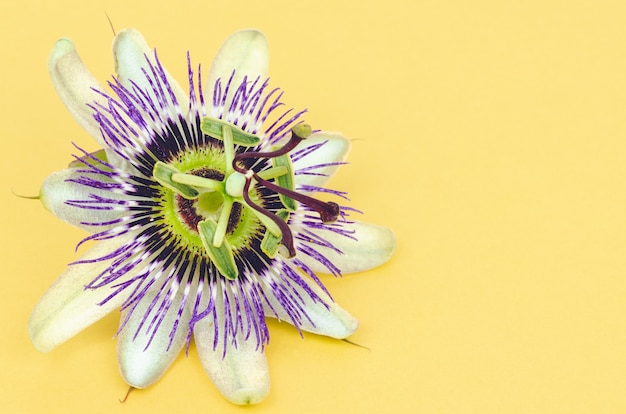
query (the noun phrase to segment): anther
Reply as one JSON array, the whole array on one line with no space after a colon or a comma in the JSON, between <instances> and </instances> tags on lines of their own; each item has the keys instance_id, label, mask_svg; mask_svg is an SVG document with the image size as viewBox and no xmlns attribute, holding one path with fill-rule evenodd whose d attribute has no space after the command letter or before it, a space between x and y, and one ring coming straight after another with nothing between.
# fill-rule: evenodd
<instances>
[{"instance_id":1,"label":"anther","mask_svg":"<svg viewBox=\"0 0 626 414\"><path fill-rule=\"evenodd\" d=\"M153 167L153 178L160 184L187 199L194 199L198 197L199 193L195 188L189 185L175 182L172 177L176 174L180 174L180 171L173 167L158 160Z\"/></svg>"},{"instance_id":2,"label":"anther","mask_svg":"<svg viewBox=\"0 0 626 414\"><path fill-rule=\"evenodd\" d=\"M285 220L268 210L254 203L250 198L248 194L251 182L250 174L246 174L246 181L244 186L243 197L249 207L267 217L271 219L278 227L281 233L281 244L287 248L287 256L290 258L295 257L296 253L293 241L293 236L289 227Z\"/></svg>"},{"instance_id":3,"label":"anther","mask_svg":"<svg viewBox=\"0 0 626 414\"><path fill-rule=\"evenodd\" d=\"M263 252L271 258L276 257L276 254L279 253L287 257L290 255L289 251L285 248L286 252L280 250L280 244L281 239L275 236L269 231L265 233L260 246ZM289 211L283 209L278 211L276 215L286 223L288 222L289 218Z\"/></svg>"},{"instance_id":4,"label":"anther","mask_svg":"<svg viewBox=\"0 0 626 414\"><path fill-rule=\"evenodd\" d=\"M203 133L215 139L224 140L224 130L229 129L232 133L232 139L235 144L248 147L259 145L260 139L256 136L246 132L234 125L223 120L209 117L202 118L200 129Z\"/></svg>"},{"instance_id":5,"label":"anther","mask_svg":"<svg viewBox=\"0 0 626 414\"><path fill-rule=\"evenodd\" d=\"M295 190L295 181L291 159L287 153L278 157L272 158L272 162L273 168L286 168L287 173L276 177L275 180L276 184L283 188L290 190ZM297 205L294 199L279 193L279 197L283 205L291 211L295 211L297 209ZM267 179L262 177L263 179Z\"/></svg>"},{"instance_id":6,"label":"anther","mask_svg":"<svg viewBox=\"0 0 626 414\"><path fill-rule=\"evenodd\" d=\"M222 240L219 247L216 247L213 242L217 233L218 224L214 220L206 219L198 223L198 232L205 249L211 260L221 275L230 280L235 280L238 275L238 271L232 250L227 240Z\"/></svg>"}]
</instances>

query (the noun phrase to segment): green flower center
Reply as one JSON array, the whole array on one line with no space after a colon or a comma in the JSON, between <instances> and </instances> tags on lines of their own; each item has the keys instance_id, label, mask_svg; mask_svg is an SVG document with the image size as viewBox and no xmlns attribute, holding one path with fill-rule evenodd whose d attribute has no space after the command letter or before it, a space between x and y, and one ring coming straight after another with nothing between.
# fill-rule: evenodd
<instances>
[{"instance_id":1,"label":"green flower center","mask_svg":"<svg viewBox=\"0 0 626 414\"><path fill-rule=\"evenodd\" d=\"M217 119L203 118L201 128L204 133L223 142L223 148L209 148L185 152L169 163L156 162L153 171L153 178L164 187L163 203L165 220L184 246L200 254L206 254L222 276L233 281L239 276L235 260L236 252L249 245L254 235L263 234L261 250L272 259L278 253L287 257L295 256L292 234L288 224L290 212L297 209L297 200L318 211L323 222L335 221L339 213L338 204L318 201L294 191L294 176L289 153L299 143L311 134L311 129L306 125L298 125L292 129L292 138L283 147L275 148L270 152L247 151L235 154L235 145L250 147L259 145L259 138L240 129L234 125ZM272 191L277 193L285 208L273 213L265 208L261 192L252 184L252 180ZM242 160L251 159L271 158L272 166L258 173L243 167Z\"/></svg>"}]
</instances>

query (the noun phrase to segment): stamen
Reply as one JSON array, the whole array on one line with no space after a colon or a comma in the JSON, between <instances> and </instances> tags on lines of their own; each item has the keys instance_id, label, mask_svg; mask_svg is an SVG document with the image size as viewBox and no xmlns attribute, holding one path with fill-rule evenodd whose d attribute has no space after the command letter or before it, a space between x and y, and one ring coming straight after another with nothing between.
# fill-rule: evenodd
<instances>
[{"instance_id":1,"label":"stamen","mask_svg":"<svg viewBox=\"0 0 626 414\"><path fill-rule=\"evenodd\" d=\"M287 171L287 173L275 178L276 182L280 187L291 190L295 190L295 183L293 169L291 160L288 154L285 154L272 159L272 165L276 168L284 167ZM283 205L289 210L294 211L297 209L297 205L294 199L287 196L279 192L279 197Z\"/></svg>"},{"instance_id":2,"label":"stamen","mask_svg":"<svg viewBox=\"0 0 626 414\"><path fill-rule=\"evenodd\" d=\"M274 236L283 238L280 240L287 249L287 254L289 258L295 257L296 253L293 241L293 236L287 223L282 218L268 210L253 203L248 194L251 181L251 174L247 174L243 193L243 197L249 207L261 214L258 217L264 216L271 219L280 230L281 234L277 235L273 232ZM266 226L270 232L270 228Z\"/></svg>"},{"instance_id":3,"label":"stamen","mask_svg":"<svg viewBox=\"0 0 626 414\"><path fill-rule=\"evenodd\" d=\"M273 235L269 232L266 232L261 243L261 248L263 252L271 258L277 257L276 256L279 246L281 239ZM289 217L290 213L286 210L279 210L276 215L283 221L287 224ZM289 254L287 251L287 255Z\"/></svg>"},{"instance_id":4,"label":"stamen","mask_svg":"<svg viewBox=\"0 0 626 414\"><path fill-rule=\"evenodd\" d=\"M173 181L172 176L177 173L181 173L177 169L158 160L153 167L153 178L160 184L187 199L194 199L198 197L199 193L196 189L188 185L178 183Z\"/></svg>"},{"instance_id":5,"label":"stamen","mask_svg":"<svg viewBox=\"0 0 626 414\"><path fill-rule=\"evenodd\" d=\"M247 206L251 208L251 211L259 220L268 231L277 237L282 237L283 232L282 231L279 223L278 223L272 218L273 214L252 202L247 194L243 197ZM258 209L254 207L255 205Z\"/></svg>"},{"instance_id":6,"label":"stamen","mask_svg":"<svg viewBox=\"0 0 626 414\"><path fill-rule=\"evenodd\" d=\"M217 224L217 226L212 242L213 246L218 248L222 246L227 229L231 212L233 205L233 200L227 197L225 197Z\"/></svg>"},{"instance_id":7,"label":"stamen","mask_svg":"<svg viewBox=\"0 0 626 414\"><path fill-rule=\"evenodd\" d=\"M249 147L255 146L259 144L260 140L257 136L244 131L233 124L223 120L209 117L203 117L201 123L200 127L203 133L215 139L224 140L224 127L228 127L232 132L233 142L239 145Z\"/></svg>"},{"instance_id":8,"label":"stamen","mask_svg":"<svg viewBox=\"0 0 626 414\"><path fill-rule=\"evenodd\" d=\"M233 163L235 155L234 140L232 130L229 125L222 125L222 131L223 143L226 165L226 173L228 174L233 171Z\"/></svg>"},{"instance_id":9,"label":"stamen","mask_svg":"<svg viewBox=\"0 0 626 414\"><path fill-rule=\"evenodd\" d=\"M259 176L264 179L269 180L274 179L282 175L290 173L289 172L289 171L286 167L280 166L276 167L271 167L258 173Z\"/></svg>"},{"instance_id":10,"label":"stamen","mask_svg":"<svg viewBox=\"0 0 626 414\"><path fill-rule=\"evenodd\" d=\"M221 275L230 280L235 280L238 276L238 271L232 250L227 240L223 239L219 247L215 246L213 242L217 233L217 228L218 224L212 219L206 219L198 223L198 231L204 247L211 260Z\"/></svg>"},{"instance_id":11,"label":"stamen","mask_svg":"<svg viewBox=\"0 0 626 414\"><path fill-rule=\"evenodd\" d=\"M171 176L171 181L178 184L182 184L190 187L207 189L215 191L222 191L224 187L224 183L215 179L211 179L196 175L183 173L173 173Z\"/></svg>"}]
</instances>

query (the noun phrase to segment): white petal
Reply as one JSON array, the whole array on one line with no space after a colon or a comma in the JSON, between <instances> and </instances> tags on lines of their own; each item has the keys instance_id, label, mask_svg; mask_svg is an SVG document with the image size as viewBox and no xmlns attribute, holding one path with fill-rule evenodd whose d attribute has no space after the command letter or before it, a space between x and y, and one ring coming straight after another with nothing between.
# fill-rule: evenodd
<instances>
[{"instance_id":1,"label":"white petal","mask_svg":"<svg viewBox=\"0 0 626 414\"><path fill-rule=\"evenodd\" d=\"M267 40L264 34L256 30L243 30L233 34L227 39L218 52L213 61L203 93L210 106L212 106L214 87L217 80L221 78L222 92L226 86L234 69L236 73L232 81L225 107L228 108L236 89L247 75L248 81L253 82L259 77L261 83L268 77L269 53Z\"/></svg>"},{"instance_id":2,"label":"white petal","mask_svg":"<svg viewBox=\"0 0 626 414\"><path fill-rule=\"evenodd\" d=\"M86 105L97 102L106 104L106 99L93 90L105 91L104 87L95 79L85 66L77 53L71 39L59 39L54 46L48 61L49 72L56 90L65 105L76 120L102 147L106 146L102 137L99 126L93 117L93 110Z\"/></svg>"},{"instance_id":3,"label":"white petal","mask_svg":"<svg viewBox=\"0 0 626 414\"><path fill-rule=\"evenodd\" d=\"M318 235L329 242L343 253L339 253L329 248L315 245L313 247L328 259L345 274L368 270L383 264L392 256L396 243L394 234L389 228L367 223L358 222L346 227L355 231L352 235L356 240L342 236L330 231L315 231ZM329 273L328 269L318 261L304 254L299 254L298 258L314 271L322 273Z\"/></svg>"},{"instance_id":4,"label":"white petal","mask_svg":"<svg viewBox=\"0 0 626 414\"><path fill-rule=\"evenodd\" d=\"M236 348L229 343L225 357L223 357L223 348L221 344L213 350L214 336L213 325L202 320L194 326L194 337L198 353L203 366L209 377L226 399L235 404L246 405L259 403L268 395L270 386L269 372L265 355L261 349L256 349L256 341L252 338L248 341L238 334Z\"/></svg>"},{"instance_id":5,"label":"white petal","mask_svg":"<svg viewBox=\"0 0 626 414\"><path fill-rule=\"evenodd\" d=\"M108 198L117 199L123 199L124 195L113 193L109 191L99 190L89 186L67 181L69 179L74 179L85 175L77 172L80 169L72 168L53 173L47 177L42 186L40 192L40 199L46 209L62 220L72 225L86 230L90 232L97 232L105 230L111 226L90 226L83 223L89 222L94 223L109 222L128 214L126 210L106 210L86 209L66 204L67 200L88 200L90 193ZM97 179L107 182L107 178L102 176Z\"/></svg>"},{"instance_id":6,"label":"white petal","mask_svg":"<svg viewBox=\"0 0 626 414\"><path fill-rule=\"evenodd\" d=\"M332 132L319 132L312 135L297 146L293 153L315 146L320 145L320 147L307 155L293 162L293 167L296 174L295 181L297 185L308 185L321 187L325 184L341 165L326 166L312 169L310 167L317 165L340 163L345 161L350 150L351 144L349 140L340 133Z\"/></svg>"},{"instance_id":7,"label":"white petal","mask_svg":"<svg viewBox=\"0 0 626 414\"><path fill-rule=\"evenodd\" d=\"M61 99L80 126L84 128L105 150L109 163L118 166L127 164L122 158L107 146L101 132L99 125L93 117L94 110L86 104L94 105L98 103L107 107L107 99L95 91L105 92L104 88L87 69L79 57L71 40L67 39L59 39L54 46L48 61L49 72L55 88Z\"/></svg>"},{"instance_id":8,"label":"white petal","mask_svg":"<svg viewBox=\"0 0 626 414\"><path fill-rule=\"evenodd\" d=\"M176 321L182 298L182 292L178 293L154 337L150 340L152 331L147 329L160 306L161 300L154 306L136 337L134 338L145 314L154 298L154 291L145 295L134 310L128 322L119 335L118 340L117 354L121 373L125 381L130 385L137 388L145 388L157 381L173 363L186 342L188 332L187 328L189 321L189 312L183 312L170 346L170 331ZM125 319L129 310L125 310L122 315L121 324Z\"/></svg>"},{"instance_id":9,"label":"white petal","mask_svg":"<svg viewBox=\"0 0 626 414\"><path fill-rule=\"evenodd\" d=\"M267 316L277 317L281 320L297 326L302 330L334 338L341 339L346 338L356 331L359 324L358 320L337 304L314 282L305 279L310 289L316 293L329 306L327 307L322 303L313 301L310 296L305 290L298 286L295 289L304 302L303 307L308 317L303 317L296 322L292 321L288 314L270 292L265 292L272 306L271 308L265 304L265 312Z\"/></svg>"},{"instance_id":10,"label":"white petal","mask_svg":"<svg viewBox=\"0 0 626 414\"><path fill-rule=\"evenodd\" d=\"M115 61L115 69L118 75L119 81L127 88L132 88L131 80L140 87L149 92L151 96L155 96L150 85L143 72L144 69L152 76L148 61L153 65L157 64L152 50L148 45L140 32L134 29L123 29L115 38L113 45L113 50ZM174 79L165 71L166 76L170 85L183 113L188 109L188 96Z\"/></svg>"},{"instance_id":11,"label":"white petal","mask_svg":"<svg viewBox=\"0 0 626 414\"><path fill-rule=\"evenodd\" d=\"M50 351L120 306L127 296L125 293L118 294L104 304L98 305L111 294L114 290L110 288L84 289L95 277L107 267L109 262L104 261L90 264L70 265L51 287L47 290L33 310L28 325L29 335L35 347L42 352ZM118 238L99 242L82 256L80 260L94 259L105 255L113 251L123 243L122 238ZM132 275L127 273L120 281L128 280Z\"/></svg>"}]
</instances>

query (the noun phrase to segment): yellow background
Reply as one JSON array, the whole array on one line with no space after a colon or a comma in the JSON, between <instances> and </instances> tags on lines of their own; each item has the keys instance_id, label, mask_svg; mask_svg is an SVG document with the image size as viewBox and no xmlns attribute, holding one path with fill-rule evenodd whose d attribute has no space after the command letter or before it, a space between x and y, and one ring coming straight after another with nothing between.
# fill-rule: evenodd
<instances>
[{"instance_id":1,"label":"yellow background","mask_svg":"<svg viewBox=\"0 0 626 414\"><path fill-rule=\"evenodd\" d=\"M33 196L46 175L67 165L73 141L90 150L97 148L63 108L48 78L45 60L54 41L64 35L74 39L85 63L102 82L113 72L110 46L112 35L105 11L117 30L131 25L141 30L171 73L184 81L187 49L206 69L220 44L233 30L258 27L270 38L272 84L283 87L290 106L310 108L306 119L316 127L341 131L355 140L349 164L331 184L351 192L352 205L365 211L364 220L388 225L396 231L398 247L392 262L379 269L327 282L337 301L361 319L361 328L351 339L369 350L309 334L303 341L288 325L271 323L271 342L267 350L273 387L268 400L248 412L357 413L626 413L626 3L622 1L401 1L128 1L40 0L0 3L1 226L0 341L0 411L10 413L51 413L244 412L221 398L204 373L193 348L188 358L181 356L160 382L147 390L133 392L124 406L118 402L127 389L117 371L114 335L118 315L111 315L47 355L35 351L28 338L25 325L36 300L75 257L73 247L84 234L58 221L35 201L19 199L12 192Z\"/></svg>"}]
</instances>

